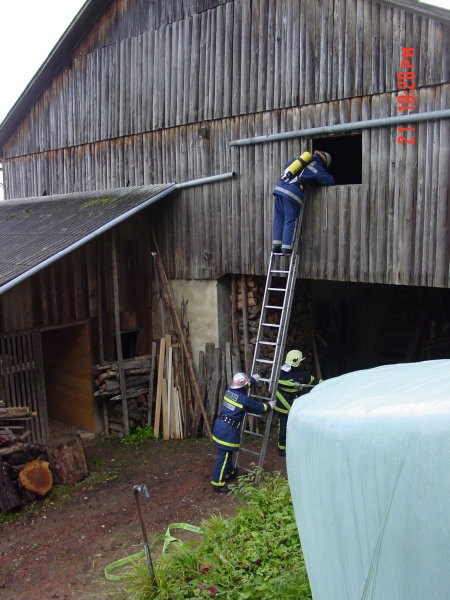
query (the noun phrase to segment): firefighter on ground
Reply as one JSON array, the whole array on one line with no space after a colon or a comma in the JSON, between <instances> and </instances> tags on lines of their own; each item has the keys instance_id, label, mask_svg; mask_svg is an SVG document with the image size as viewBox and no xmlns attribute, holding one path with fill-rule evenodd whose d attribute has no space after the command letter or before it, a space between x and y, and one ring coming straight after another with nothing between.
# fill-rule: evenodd
<instances>
[{"instance_id":1,"label":"firefighter on ground","mask_svg":"<svg viewBox=\"0 0 450 600\"><path fill-rule=\"evenodd\" d=\"M276 403L275 410L278 415L278 453L282 456L286 456L286 429L289 412L295 399L302 393L309 391L309 387L302 387L305 385L310 386L314 386L321 382L321 379L317 379L299 366L304 359L302 352L299 350L292 350L287 353L285 363L281 366L276 395Z\"/></svg>"},{"instance_id":2,"label":"firefighter on ground","mask_svg":"<svg viewBox=\"0 0 450 600\"><path fill-rule=\"evenodd\" d=\"M211 480L214 491L227 494L230 490L226 483L231 479L237 476L237 472L232 463L233 452L238 450L240 446L241 424L245 413L263 414L273 409L276 401L264 402L255 399L248 395L248 389L258 381L261 376L257 375L249 377L244 373L238 372L234 376L232 381L225 393L220 413L215 422L213 430L213 442L217 448L218 453Z\"/></svg>"},{"instance_id":3,"label":"firefighter on ground","mask_svg":"<svg viewBox=\"0 0 450 600\"><path fill-rule=\"evenodd\" d=\"M328 171L331 164L331 157L329 153L317 150L312 155L308 152L304 152L299 156L286 163L284 172L273 191L275 199L274 206L273 234L272 251L276 253L282 253L286 255L292 254L293 244L298 224L298 219L303 200L305 186L315 183L325 186L335 185L335 179Z\"/></svg>"}]
</instances>

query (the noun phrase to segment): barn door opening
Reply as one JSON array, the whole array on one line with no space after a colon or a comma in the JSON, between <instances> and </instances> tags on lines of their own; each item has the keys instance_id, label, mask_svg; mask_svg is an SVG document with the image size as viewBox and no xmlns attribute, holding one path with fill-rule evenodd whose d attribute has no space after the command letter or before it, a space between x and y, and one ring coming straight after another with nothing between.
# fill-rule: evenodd
<instances>
[{"instance_id":1,"label":"barn door opening","mask_svg":"<svg viewBox=\"0 0 450 600\"><path fill-rule=\"evenodd\" d=\"M95 415L93 397L88 324L79 324L42 332L42 344L45 384L48 418L77 428L95 434Z\"/></svg>"}]
</instances>

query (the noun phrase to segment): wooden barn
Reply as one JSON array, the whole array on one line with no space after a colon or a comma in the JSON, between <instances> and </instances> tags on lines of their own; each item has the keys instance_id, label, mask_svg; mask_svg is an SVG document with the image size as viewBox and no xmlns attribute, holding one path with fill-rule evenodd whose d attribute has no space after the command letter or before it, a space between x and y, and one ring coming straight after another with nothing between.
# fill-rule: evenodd
<instances>
[{"instance_id":1,"label":"wooden barn","mask_svg":"<svg viewBox=\"0 0 450 600\"><path fill-rule=\"evenodd\" d=\"M41 413L34 437L46 438L48 415L97 433L104 426L93 393L92 375L95 364L150 353L158 316L151 253L158 246L177 303L188 299L187 315L194 354L207 342L222 347L228 340L244 346L244 361L251 352L252 332L248 321L257 317L258 296L266 272L271 244L273 187L287 159L308 148L330 151L336 185L307 192L301 247L300 274L289 343L301 346L325 377L378 364L450 356L449 230L450 98L450 11L410 0L325 0L269 2L260 0L88 0L1 124L0 147L6 202L0 204L0 375L7 402L20 404L32 394ZM236 279L244 292L236 303Z\"/></svg>"}]
</instances>

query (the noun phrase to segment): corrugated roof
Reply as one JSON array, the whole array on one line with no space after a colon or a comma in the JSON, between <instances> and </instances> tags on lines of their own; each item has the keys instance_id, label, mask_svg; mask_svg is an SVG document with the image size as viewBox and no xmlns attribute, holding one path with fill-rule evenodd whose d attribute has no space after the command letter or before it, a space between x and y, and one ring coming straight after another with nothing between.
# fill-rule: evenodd
<instances>
[{"instance_id":1,"label":"corrugated roof","mask_svg":"<svg viewBox=\"0 0 450 600\"><path fill-rule=\"evenodd\" d=\"M169 183L92 192L83 192L45 197L0 201L0 294L55 261L143 209L176 190L176 184Z\"/></svg>"}]
</instances>

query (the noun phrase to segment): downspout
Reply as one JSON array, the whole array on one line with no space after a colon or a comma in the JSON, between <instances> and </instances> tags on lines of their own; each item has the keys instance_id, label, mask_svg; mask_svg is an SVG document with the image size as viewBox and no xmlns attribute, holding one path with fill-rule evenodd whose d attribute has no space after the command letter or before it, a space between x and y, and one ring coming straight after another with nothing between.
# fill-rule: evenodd
<instances>
[{"instance_id":1,"label":"downspout","mask_svg":"<svg viewBox=\"0 0 450 600\"><path fill-rule=\"evenodd\" d=\"M444 110L390 117L339 124L273 134L265 136L259 136L251 138L244 138L230 142L230 146L246 146L283 140L307 137L314 137L319 135L340 133L388 126L404 123L408 124L436 119L443 119L450 118L450 109L444 109Z\"/></svg>"}]
</instances>

